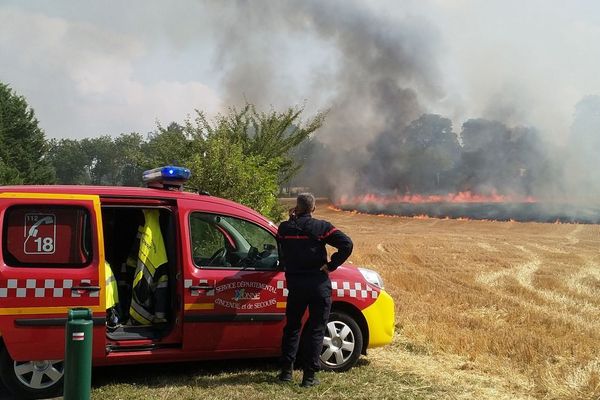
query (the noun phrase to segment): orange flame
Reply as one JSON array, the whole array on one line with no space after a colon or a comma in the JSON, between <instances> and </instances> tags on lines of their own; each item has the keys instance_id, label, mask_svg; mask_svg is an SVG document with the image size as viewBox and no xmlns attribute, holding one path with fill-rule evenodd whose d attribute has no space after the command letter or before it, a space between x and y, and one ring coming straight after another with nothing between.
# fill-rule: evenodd
<instances>
[{"instance_id":1,"label":"orange flame","mask_svg":"<svg viewBox=\"0 0 600 400\"><path fill-rule=\"evenodd\" d=\"M495 190L488 194L478 194L468 191L463 192L450 193L443 195L398 194L390 195L381 195L369 193L363 195L351 196L342 195L336 204L341 206L371 203L378 204L383 206L392 204L403 203L411 203L415 204L422 203L440 203L444 202L455 203L504 203L508 202L531 203L537 202L532 196L525 196L527 197L498 194Z\"/></svg>"}]
</instances>

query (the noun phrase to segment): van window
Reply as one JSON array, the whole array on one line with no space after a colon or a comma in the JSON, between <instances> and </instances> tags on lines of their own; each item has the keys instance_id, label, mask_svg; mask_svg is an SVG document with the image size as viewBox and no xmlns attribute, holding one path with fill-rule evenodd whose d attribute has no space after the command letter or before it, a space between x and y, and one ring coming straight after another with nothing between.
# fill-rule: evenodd
<instances>
[{"instance_id":1,"label":"van window","mask_svg":"<svg viewBox=\"0 0 600 400\"><path fill-rule=\"evenodd\" d=\"M250 269L273 270L277 269L278 263L278 256L276 239L270 232L255 224L241 219L213 214L205 213L192 213L190 219L192 253L195 265L202 268Z\"/></svg>"},{"instance_id":2,"label":"van window","mask_svg":"<svg viewBox=\"0 0 600 400\"><path fill-rule=\"evenodd\" d=\"M3 222L3 258L7 265L18 267L82 267L88 265L91 259L91 232L89 211L84 208L73 206L60 206L28 205L26 206L13 206L6 210Z\"/></svg>"}]
</instances>

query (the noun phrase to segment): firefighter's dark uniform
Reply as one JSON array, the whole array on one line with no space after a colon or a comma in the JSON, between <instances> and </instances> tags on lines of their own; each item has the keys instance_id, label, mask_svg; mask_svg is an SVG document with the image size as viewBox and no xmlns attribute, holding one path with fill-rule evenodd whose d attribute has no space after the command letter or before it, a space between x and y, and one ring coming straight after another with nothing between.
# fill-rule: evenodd
<instances>
[{"instance_id":1,"label":"firefighter's dark uniform","mask_svg":"<svg viewBox=\"0 0 600 400\"><path fill-rule=\"evenodd\" d=\"M281 261L285 270L288 292L286 314L287 319L282 338L282 364L284 368L291 368L296 358L300 339L301 320L308 307L309 317L305 327L306 341L301 357L305 363L303 366L305 373L312 374L318 370L325 329L329 316L331 305L331 282L327 273L320 270L323 265L327 264L329 271L333 271L347 259L351 253L353 245L351 239L328 222L312 218L310 214L302 214L280 224L278 232L278 241L280 245ZM327 262L326 243L338 249L331 257L331 261Z\"/></svg>"}]
</instances>

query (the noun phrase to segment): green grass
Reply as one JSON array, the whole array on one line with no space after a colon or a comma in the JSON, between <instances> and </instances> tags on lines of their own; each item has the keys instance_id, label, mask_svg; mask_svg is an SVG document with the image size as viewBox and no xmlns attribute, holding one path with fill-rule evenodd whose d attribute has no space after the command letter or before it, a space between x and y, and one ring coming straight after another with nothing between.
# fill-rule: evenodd
<instances>
[{"instance_id":1,"label":"green grass","mask_svg":"<svg viewBox=\"0 0 600 400\"><path fill-rule=\"evenodd\" d=\"M122 399L200 399L204 400L217 399L263 399L274 400L331 398L340 399L431 399L441 397L443 390L423 382L411 374L402 374L373 365L366 359L361 359L356 367L345 373L320 372L319 377L322 383L318 387L308 388L299 387L302 371L294 371L294 383L281 383L276 380L277 364L271 360L247 360L207 361L195 363L127 366L120 367L100 368L94 370L92 398L117 400Z\"/></svg>"}]
</instances>

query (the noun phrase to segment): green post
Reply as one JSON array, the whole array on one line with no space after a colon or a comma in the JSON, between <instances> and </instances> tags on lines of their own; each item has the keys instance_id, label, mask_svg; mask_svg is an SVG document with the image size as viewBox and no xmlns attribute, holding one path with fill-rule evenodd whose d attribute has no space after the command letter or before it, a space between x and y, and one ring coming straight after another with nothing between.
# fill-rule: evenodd
<instances>
[{"instance_id":1,"label":"green post","mask_svg":"<svg viewBox=\"0 0 600 400\"><path fill-rule=\"evenodd\" d=\"M91 395L91 375L92 353L92 345L93 323L91 310L84 308L75 308L68 311L68 320L66 324L65 353L64 397L64 400L83 400L90 399Z\"/></svg>"}]
</instances>

